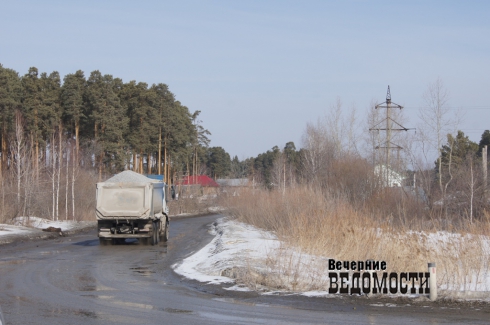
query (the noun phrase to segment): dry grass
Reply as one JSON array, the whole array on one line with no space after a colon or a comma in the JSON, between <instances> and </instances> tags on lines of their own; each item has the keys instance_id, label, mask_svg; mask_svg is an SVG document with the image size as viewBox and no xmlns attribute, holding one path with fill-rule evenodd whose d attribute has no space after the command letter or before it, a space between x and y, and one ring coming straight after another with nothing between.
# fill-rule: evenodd
<instances>
[{"instance_id":1,"label":"dry grass","mask_svg":"<svg viewBox=\"0 0 490 325\"><path fill-rule=\"evenodd\" d=\"M169 209L170 211L170 215L189 214L205 214L210 212L210 208L216 206L216 197L212 196L201 196L199 197L181 197L177 200L172 200L168 202Z\"/></svg>"},{"instance_id":2,"label":"dry grass","mask_svg":"<svg viewBox=\"0 0 490 325\"><path fill-rule=\"evenodd\" d=\"M314 290L323 285L322 276L327 273L327 257L343 261L365 261L369 259L387 262L389 272L426 271L428 262L436 262L438 269L438 284L443 287L459 290L474 290L475 284L487 280L490 254L490 224L488 216L484 219L471 223L462 221L459 228L452 228L452 233L440 233L442 221L426 220L418 216L409 218L410 209L406 206L412 203L399 203L397 213L383 213L379 211L388 208L374 209L372 204L362 208L355 208L344 200L326 195L307 187L299 187L285 192L260 190L242 192L240 196L226 198L224 203L230 214L239 220L273 232L283 241L288 248L294 248L295 253L288 253L286 247L270 254L267 262L270 272L266 271L256 278L259 284L279 288ZM301 259L302 255L316 255L318 259ZM252 286L249 273L246 281L248 286ZM386 202L393 209L398 207L392 202ZM306 274L306 279L299 280L301 274ZM437 238L446 238L445 243Z\"/></svg>"}]
</instances>

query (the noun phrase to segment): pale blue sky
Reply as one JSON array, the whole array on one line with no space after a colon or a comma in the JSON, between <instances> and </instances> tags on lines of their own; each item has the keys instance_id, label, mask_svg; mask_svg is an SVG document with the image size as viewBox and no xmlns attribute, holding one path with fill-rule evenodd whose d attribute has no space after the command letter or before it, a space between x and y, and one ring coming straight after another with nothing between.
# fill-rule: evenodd
<instances>
[{"instance_id":1,"label":"pale blue sky","mask_svg":"<svg viewBox=\"0 0 490 325\"><path fill-rule=\"evenodd\" d=\"M354 104L362 116L366 112L371 100L384 101L387 85L391 85L392 101L406 106L406 115L411 119L405 125L410 128L418 123L416 109L422 105L422 94L430 83L441 77L450 94L450 106L466 108L466 122L460 127L477 143L483 131L490 128L490 1L197 1L10 1L0 0L0 63L24 75L32 65L44 72L59 71L62 76L80 69L88 76L93 69L121 78L126 82L133 80L154 83L165 82L177 98L192 111L201 109L203 125L211 131L212 146L221 146L241 159L266 151L276 145L283 147L286 142L294 141L298 147L306 123L324 114L340 97L347 109Z\"/></svg>"}]
</instances>

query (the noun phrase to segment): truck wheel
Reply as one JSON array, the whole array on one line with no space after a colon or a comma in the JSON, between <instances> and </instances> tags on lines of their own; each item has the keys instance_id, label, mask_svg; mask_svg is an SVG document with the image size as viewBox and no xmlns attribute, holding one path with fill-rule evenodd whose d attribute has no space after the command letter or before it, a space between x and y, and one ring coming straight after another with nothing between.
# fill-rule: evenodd
<instances>
[{"instance_id":1,"label":"truck wheel","mask_svg":"<svg viewBox=\"0 0 490 325\"><path fill-rule=\"evenodd\" d=\"M153 222L153 227L151 241L152 241L151 244L153 245L157 245L158 243L159 223L157 222Z\"/></svg>"},{"instance_id":2,"label":"truck wheel","mask_svg":"<svg viewBox=\"0 0 490 325\"><path fill-rule=\"evenodd\" d=\"M167 242L169 237L169 224L168 219L165 223L165 227L162 232L161 235L162 242Z\"/></svg>"}]
</instances>

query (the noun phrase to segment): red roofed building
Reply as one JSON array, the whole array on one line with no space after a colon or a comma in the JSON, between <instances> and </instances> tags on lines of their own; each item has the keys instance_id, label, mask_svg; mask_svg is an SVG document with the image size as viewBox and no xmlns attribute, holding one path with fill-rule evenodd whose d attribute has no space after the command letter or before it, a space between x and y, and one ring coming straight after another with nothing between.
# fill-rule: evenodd
<instances>
[{"instance_id":1,"label":"red roofed building","mask_svg":"<svg viewBox=\"0 0 490 325\"><path fill-rule=\"evenodd\" d=\"M205 175L197 175L193 176L184 176L180 185L200 185L204 187L219 187L219 186L214 180L209 177Z\"/></svg>"},{"instance_id":2,"label":"red roofed building","mask_svg":"<svg viewBox=\"0 0 490 325\"><path fill-rule=\"evenodd\" d=\"M212 195L217 194L219 184L209 177L205 175L197 175L193 176L184 176L178 184L179 192L182 197L190 197L206 195Z\"/></svg>"}]
</instances>

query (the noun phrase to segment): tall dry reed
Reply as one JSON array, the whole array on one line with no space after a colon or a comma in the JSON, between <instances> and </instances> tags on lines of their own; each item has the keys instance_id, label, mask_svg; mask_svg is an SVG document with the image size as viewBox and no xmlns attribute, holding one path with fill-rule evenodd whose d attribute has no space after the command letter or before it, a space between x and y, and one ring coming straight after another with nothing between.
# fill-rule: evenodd
<instances>
[{"instance_id":1,"label":"tall dry reed","mask_svg":"<svg viewBox=\"0 0 490 325\"><path fill-rule=\"evenodd\" d=\"M389 272L426 271L428 262L436 262L439 270L438 283L443 288L455 290L476 290L478 282L480 290L490 276L488 272L490 252L490 225L488 213L486 219L473 222L460 222L461 227L450 232L441 232L440 223L434 220L425 220L419 216L412 218L408 215L409 210L400 203L398 213L381 213L369 205L362 208L356 207L341 198L322 193L310 187L297 187L284 192L280 191L254 190L242 191L240 196L228 197L223 201L230 214L239 220L273 232L288 246L298 250L303 254L315 255L325 259L330 258L343 261L365 261L370 259L387 262ZM269 263L277 269L289 269L288 274L312 273L313 264L307 273L305 267L298 261L294 262L296 270L291 270L291 264L287 268L284 263L291 263L291 258L278 257L274 259L271 255ZM297 281L297 275L288 277L289 285L282 283L282 287L294 288Z\"/></svg>"}]
</instances>

